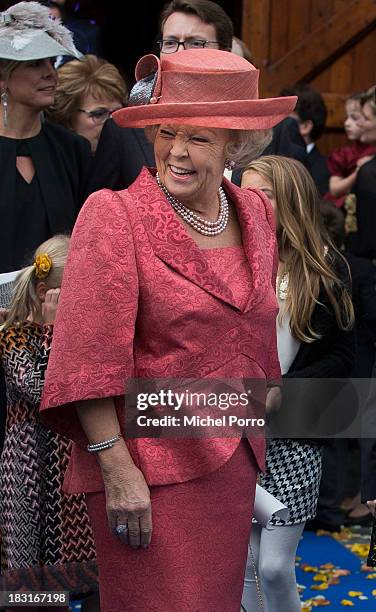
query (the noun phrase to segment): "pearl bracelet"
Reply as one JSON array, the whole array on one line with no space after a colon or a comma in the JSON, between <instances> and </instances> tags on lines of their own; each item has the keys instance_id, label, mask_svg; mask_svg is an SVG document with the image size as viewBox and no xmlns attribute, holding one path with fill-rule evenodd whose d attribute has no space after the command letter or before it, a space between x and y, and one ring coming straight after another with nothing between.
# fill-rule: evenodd
<instances>
[{"instance_id":1,"label":"pearl bracelet","mask_svg":"<svg viewBox=\"0 0 376 612\"><path fill-rule=\"evenodd\" d=\"M87 451L92 453L94 452L98 452L112 447L115 443L119 441L121 437L121 433L119 432L116 436L107 440L96 443L90 444L87 445Z\"/></svg>"}]
</instances>

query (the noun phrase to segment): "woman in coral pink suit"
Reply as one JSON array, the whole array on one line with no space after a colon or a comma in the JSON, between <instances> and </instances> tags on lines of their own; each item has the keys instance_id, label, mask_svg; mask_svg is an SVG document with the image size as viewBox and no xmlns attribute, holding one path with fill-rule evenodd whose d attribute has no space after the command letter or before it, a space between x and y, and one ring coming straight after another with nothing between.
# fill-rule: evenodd
<instances>
[{"instance_id":1,"label":"woman in coral pink suit","mask_svg":"<svg viewBox=\"0 0 376 612\"><path fill-rule=\"evenodd\" d=\"M257 99L258 71L243 58L219 50L199 49L164 56L161 61L155 56L142 57L136 69L137 82L128 106L113 115L121 126L146 127L154 144L157 171L144 169L131 188L120 192L100 191L88 198L75 227L64 278L41 414L50 426L74 439L74 450L66 478L67 492L85 492L97 548L102 612L204 610L239 612L257 473L264 465L264 441L262 437L221 436L196 439L147 437L127 438L124 423L124 395L128 379L190 379L231 378L244 392L243 379L273 380L279 377L275 335L276 299L273 291L276 256L272 211L266 197L256 191L239 189L223 178L223 169L255 156L269 137L265 131L292 112L297 98Z\"/></svg>"}]
</instances>

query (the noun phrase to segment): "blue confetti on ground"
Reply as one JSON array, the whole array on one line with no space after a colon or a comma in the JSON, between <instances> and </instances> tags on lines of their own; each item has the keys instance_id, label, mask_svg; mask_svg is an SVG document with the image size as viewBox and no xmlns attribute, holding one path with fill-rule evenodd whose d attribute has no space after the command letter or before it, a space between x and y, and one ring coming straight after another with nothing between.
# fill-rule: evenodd
<instances>
[{"instance_id":1,"label":"blue confetti on ground","mask_svg":"<svg viewBox=\"0 0 376 612\"><path fill-rule=\"evenodd\" d=\"M332 603L324 609L331 612L337 610L343 611L348 608L340 603L342 599L351 600L356 604L348 609L369 612L376 612L376 599L371 593L376 587L376 580L366 579L367 573L360 571L362 560L340 543L329 536L318 536L312 532L304 532L303 537L298 547L297 556L302 558L298 565L304 563L316 567L330 562L338 568L350 570L351 574L340 577L340 584L331 586L327 589L322 591L312 590L309 587L316 583L313 580L314 573L304 572L297 566L296 571L298 584L308 587L300 594L303 601L321 594ZM360 600L349 596L348 591L360 591L370 599ZM315 610L320 608L312 608Z\"/></svg>"}]
</instances>

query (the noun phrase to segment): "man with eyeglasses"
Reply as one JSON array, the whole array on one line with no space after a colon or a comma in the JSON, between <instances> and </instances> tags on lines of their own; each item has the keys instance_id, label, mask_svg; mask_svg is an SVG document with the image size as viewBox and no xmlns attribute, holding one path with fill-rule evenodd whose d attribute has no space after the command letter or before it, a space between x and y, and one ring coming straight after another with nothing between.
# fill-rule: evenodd
<instances>
[{"instance_id":1,"label":"man with eyeglasses","mask_svg":"<svg viewBox=\"0 0 376 612\"><path fill-rule=\"evenodd\" d=\"M185 49L198 48L212 48L231 51L233 32L233 25L231 20L220 6L210 0L172 0L165 5L160 15L159 24L160 37L158 43L160 53L170 53L181 52ZM147 140L142 129L118 127L110 118L103 127L93 163L88 194L103 188L118 190L126 188L135 180L143 166L151 166L155 165L152 145Z\"/></svg>"},{"instance_id":2,"label":"man with eyeglasses","mask_svg":"<svg viewBox=\"0 0 376 612\"><path fill-rule=\"evenodd\" d=\"M186 49L197 48L212 48L231 51L233 34L233 25L231 20L220 6L210 0L173 0L163 7L160 17L159 27L162 37L158 42L160 53L171 53Z\"/></svg>"}]
</instances>

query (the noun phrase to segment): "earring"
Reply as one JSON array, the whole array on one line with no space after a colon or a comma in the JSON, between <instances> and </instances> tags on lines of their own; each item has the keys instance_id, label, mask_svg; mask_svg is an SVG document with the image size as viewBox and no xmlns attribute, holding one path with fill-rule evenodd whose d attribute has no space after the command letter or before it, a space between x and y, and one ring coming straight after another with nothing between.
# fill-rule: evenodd
<instances>
[{"instance_id":1,"label":"earring","mask_svg":"<svg viewBox=\"0 0 376 612\"><path fill-rule=\"evenodd\" d=\"M235 166L235 162L232 160L227 159L225 162L225 168L229 170L233 170Z\"/></svg>"},{"instance_id":2,"label":"earring","mask_svg":"<svg viewBox=\"0 0 376 612\"><path fill-rule=\"evenodd\" d=\"M3 123L4 127L8 127L8 94L6 89L3 89L1 93L0 100L1 98L1 105L3 109Z\"/></svg>"}]
</instances>

